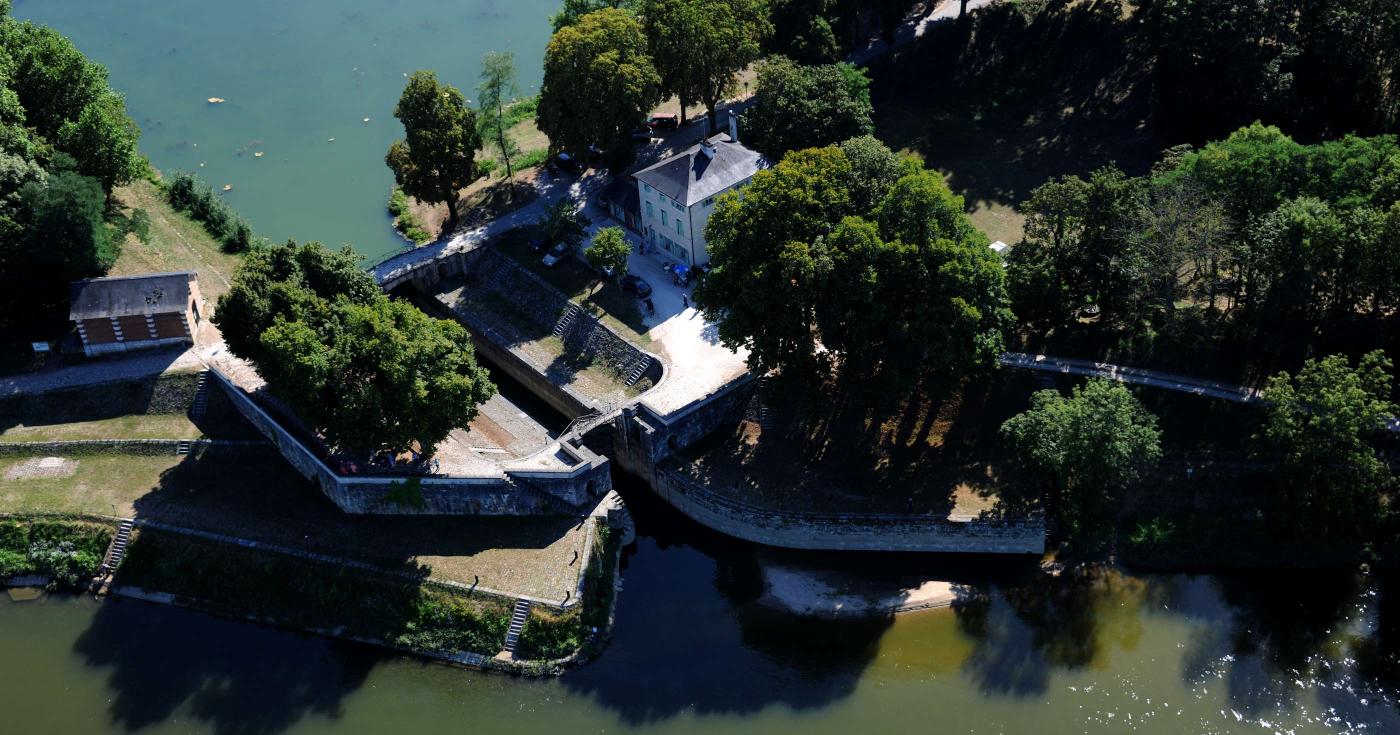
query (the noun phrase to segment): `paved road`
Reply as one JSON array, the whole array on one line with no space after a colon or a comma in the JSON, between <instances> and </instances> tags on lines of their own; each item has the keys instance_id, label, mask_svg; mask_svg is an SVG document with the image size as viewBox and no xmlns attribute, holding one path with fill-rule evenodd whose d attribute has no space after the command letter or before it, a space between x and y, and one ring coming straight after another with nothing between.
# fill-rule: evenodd
<instances>
[{"instance_id":1,"label":"paved road","mask_svg":"<svg viewBox=\"0 0 1400 735\"><path fill-rule=\"evenodd\" d=\"M889 51L912 43L922 37L933 27L939 24L955 20L961 12L959 0L935 0L926 14L907 19L896 31L893 46L876 37L865 46L849 54L847 60L854 64L865 65ZM992 4L1000 0L968 0L967 9L969 13Z\"/></svg>"}]
</instances>

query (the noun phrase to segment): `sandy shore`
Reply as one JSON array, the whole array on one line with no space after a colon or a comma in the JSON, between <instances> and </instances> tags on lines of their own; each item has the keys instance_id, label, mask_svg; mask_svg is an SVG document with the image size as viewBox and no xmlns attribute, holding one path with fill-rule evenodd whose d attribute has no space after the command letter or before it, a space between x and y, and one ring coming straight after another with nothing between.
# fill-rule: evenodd
<instances>
[{"instance_id":1,"label":"sandy shore","mask_svg":"<svg viewBox=\"0 0 1400 735\"><path fill-rule=\"evenodd\" d=\"M770 562L763 565L764 593L759 603L801 615L826 618L886 616L901 613L949 607L959 596L959 585L939 580L930 580L910 586L879 586L855 577L832 572L804 569Z\"/></svg>"}]
</instances>

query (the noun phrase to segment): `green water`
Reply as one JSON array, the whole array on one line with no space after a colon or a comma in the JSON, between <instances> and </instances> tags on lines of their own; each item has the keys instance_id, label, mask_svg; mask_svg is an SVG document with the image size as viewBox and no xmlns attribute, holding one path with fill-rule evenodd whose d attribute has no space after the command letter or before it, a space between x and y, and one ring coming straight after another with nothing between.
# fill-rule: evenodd
<instances>
[{"instance_id":1,"label":"green water","mask_svg":"<svg viewBox=\"0 0 1400 735\"><path fill-rule=\"evenodd\" d=\"M600 660L557 679L528 680L454 669L335 642L138 602L58 598L0 605L0 674L6 706L0 732L270 734L428 732L537 733L1127 733L1400 733L1400 713L1393 694L1400 621L1400 586L1334 575L1262 577L1114 576L1087 583L1038 577L1017 562L971 564L945 558L781 556L784 561L863 568L877 575L922 571L965 580L979 601L957 608L859 624L804 621L758 605L758 567L776 555L705 532L627 488L644 534L627 558L615 640Z\"/></svg>"},{"instance_id":2,"label":"green water","mask_svg":"<svg viewBox=\"0 0 1400 735\"><path fill-rule=\"evenodd\" d=\"M56 27L90 57L108 66L113 86L126 95L129 111L143 130L142 149L160 170L193 170L218 189L232 184L227 200L263 234L279 241L288 237L352 244L371 259L405 244L391 231L384 205L393 181L382 161L386 148L403 131L391 114L409 72L429 68L474 99L482 55L490 51L515 52L522 94L534 93L540 77L540 60L549 31L547 17L559 4L551 0L17 0L13 15ZM223 105L208 105L209 97L225 98Z\"/></svg>"}]
</instances>

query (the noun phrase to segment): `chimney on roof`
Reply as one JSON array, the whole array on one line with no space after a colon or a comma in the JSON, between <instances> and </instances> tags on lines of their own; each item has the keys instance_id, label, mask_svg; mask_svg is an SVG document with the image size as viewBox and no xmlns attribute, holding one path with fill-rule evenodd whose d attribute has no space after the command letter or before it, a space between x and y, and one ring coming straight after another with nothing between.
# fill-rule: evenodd
<instances>
[{"instance_id":1,"label":"chimney on roof","mask_svg":"<svg viewBox=\"0 0 1400 735\"><path fill-rule=\"evenodd\" d=\"M712 160L715 158L716 153L714 143L709 139L704 139L699 146L699 152Z\"/></svg>"},{"instance_id":2,"label":"chimney on roof","mask_svg":"<svg viewBox=\"0 0 1400 735\"><path fill-rule=\"evenodd\" d=\"M739 143L737 115L732 109L729 114L729 134L730 142L735 144Z\"/></svg>"}]
</instances>

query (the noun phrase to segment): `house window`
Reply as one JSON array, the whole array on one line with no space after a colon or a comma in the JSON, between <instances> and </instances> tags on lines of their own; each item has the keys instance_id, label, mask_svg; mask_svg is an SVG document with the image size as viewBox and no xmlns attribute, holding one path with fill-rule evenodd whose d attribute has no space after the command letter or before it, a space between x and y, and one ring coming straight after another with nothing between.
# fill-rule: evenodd
<instances>
[{"instance_id":1,"label":"house window","mask_svg":"<svg viewBox=\"0 0 1400 735\"><path fill-rule=\"evenodd\" d=\"M677 201L673 200L671 203L674 209L680 211L684 211L683 206Z\"/></svg>"},{"instance_id":2,"label":"house window","mask_svg":"<svg viewBox=\"0 0 1400 735\"><path fill-rule=\"evenodd\" d=\"M678 234L683 236L684 234L683 221L680 219L676 219L676 229Z\"/></svg>"},{"instance_id":3,"label":"house window","mask_svg":"<svg viewBox=\"0 0 1400 735\"><path fill-rule=\"evenodd\" d=\"M646 204L646 212L648 217L654 216L653 205L649 200Z\"/></svg>"},{"instance_id":4,"label":"house window","mask_svg":"<svg viewBox=\"0 0 1400 735\"><path fill-rule=\"evenodd\" d=\"M715 200L714 197L708 197L704 202L704 206L708 207L713 206Z\"/></svg>"},{"instance_id":5,"label":"house window","mask_svg":"<svg viewBox=\"0 0 1400 735\"><path fill-rule=\"evenodd\" d=\"M661 219L663 226L669 225L667 213L663 210L661 214Z\"/></svg>"},{"instance_id":6,"label":"house window","mask_svg":"<svg viewBox=\"0 0 1400 735\"><path fill-rule=\"evenodd\" d=\"M652 191L652 187L646 184L643 184L645 192L649 193Z\"/></svg>"}]
</instances>

